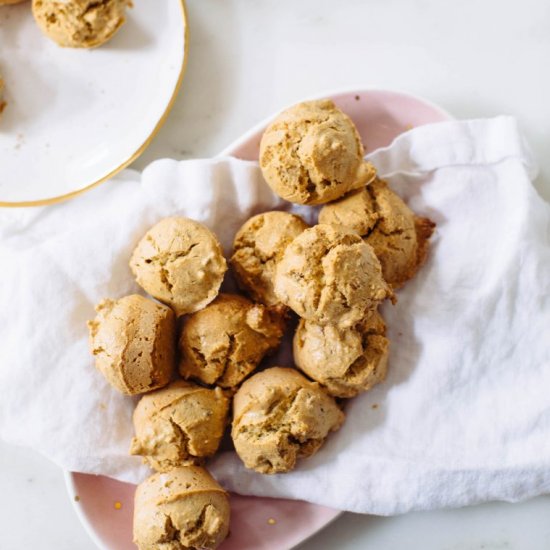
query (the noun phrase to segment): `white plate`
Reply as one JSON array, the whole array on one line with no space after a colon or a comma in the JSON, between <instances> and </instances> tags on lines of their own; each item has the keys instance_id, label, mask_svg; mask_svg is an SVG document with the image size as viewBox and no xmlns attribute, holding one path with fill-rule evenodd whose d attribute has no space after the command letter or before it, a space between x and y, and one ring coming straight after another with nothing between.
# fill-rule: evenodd
<instances>
[{"instance_id":1,"label":"white plate","mask_svg":"<svg viewBox=\"0 0 550 550\"><path fill-rule=\"evenodd\" d=\"M133 9L129 10L126 23L110 42L95 50L62 49L43 35L34 22L30 9L30 2L0 7L0 69L6 86L5 95L7 106L0 120L0 206L23 206L48 203L67 198L109 178L126 166L141 154L163 123L173 102L182 79L187 56L187 26L184 0L135 0Z\"/></svg>"}]
</instances>

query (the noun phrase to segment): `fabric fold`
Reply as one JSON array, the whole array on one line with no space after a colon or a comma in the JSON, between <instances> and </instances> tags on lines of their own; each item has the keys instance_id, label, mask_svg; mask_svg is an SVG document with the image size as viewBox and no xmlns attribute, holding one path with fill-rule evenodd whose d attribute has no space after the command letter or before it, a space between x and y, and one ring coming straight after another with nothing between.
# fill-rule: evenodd
<instances>
[{"instance_id":1,"label":"fabric fold","mask_svg":"<svg viewBox=\"0 0 550 550\"><path fill-rule=\"evenodd\" d=\"M346 403L347 422L317 453L288 475L265 476L246 470L233 452L221 453L208 466L228 489L245 494L302 499L340 509L381 514L466 505L493 499L515 501L550 491L550 331L550 208L531 185L537 168L513 117L483 120L443 122L416 128L398 137L393 144L368 156L380 173L419 215L428 216L438 224L428 261L415 278L399 291L397 305L385 304L382 309L391 342L389 372L386 382ZM291 209L314 223L317 209L289 206L274 195L263 180L257 163L228 158L183 161L165 160L153 162L141 175L132 170L70 202L37 210L0 212L0 388L0 436L6 441L34 448L64 468L136 482L148 474L138 458L127 455L132 433L131 415L137 399L124 397L108 386L96 369L88 352L86 321L94 316L94 305L105 297L115 298L139 291L127 264L134 246L149 227L167 215L188 215L215 230L228 254L237 228L252 214L271 209ZM288 340L277 360L290 366L292 360Z\"/></svg>"}]
</instances>

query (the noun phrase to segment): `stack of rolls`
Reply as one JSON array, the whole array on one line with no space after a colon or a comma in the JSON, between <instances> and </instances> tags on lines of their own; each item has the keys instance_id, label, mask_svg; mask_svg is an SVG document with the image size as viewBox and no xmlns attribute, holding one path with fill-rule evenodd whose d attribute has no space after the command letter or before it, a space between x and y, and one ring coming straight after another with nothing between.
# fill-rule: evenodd
<instances>
[{"instance_id":1,"label":"stack of rolls","mask_svg":"<svg viewBox=\"0 0 550 550\"><path fill-rule=\"evenodd\" d=\"M265 179L274 192L290 202L315 208L320 222L311 227L298 215L282 211L263 212L247 220L237 232L229 265L242 294L220 292L228 266L217 238L206 226L188 218L174 217L161 220L138 241L129 263L138 284L150 297L135 295L100 301L95 319L89 322L90 346L97 368L111 385L126 395L141 395L133 416L135 435L129 449L156 472L138 487L135 498L134 541L141 550L172 548L216 548L228 534L230 515L228 495L205 469L205 462L217 452L228 426L235 450L246 467L263 474L285 473L295 468L300 459L312 456L343 423L345 401L385 380L388 363L389 343L379 307L386 299L396 302L395 291L413 277L426 258L433 222L415 215L376 173L374 166L363 159L363 147L354 123L328 99L298 104L279 115L262 135L259 163ZM266 368L264 359L279 348L288 327L295 327L292 341L294 364Z\"/></svg>"}]
</instances>

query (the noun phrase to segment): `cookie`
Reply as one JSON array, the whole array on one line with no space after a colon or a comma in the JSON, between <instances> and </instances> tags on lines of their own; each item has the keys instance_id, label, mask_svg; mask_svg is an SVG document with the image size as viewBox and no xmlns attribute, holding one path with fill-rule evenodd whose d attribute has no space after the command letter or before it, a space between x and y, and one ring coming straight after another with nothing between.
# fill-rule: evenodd
<instances>
[{"instance_id":1,"label":"cookie","mask_svg":"<svg viewBox=\"0 0 550 550\"><path fill-rule=\"evenodd\" d=\"M110 40L124 23L126 9L132 5L129 0L32 0L32 11L37 24L44 34L62 47L81 48L91 48L99 46Z\"/></svg>"},{"instance_id":2,"label":"cookie","mask_svg":"<svg viewBox=\"0 0 550 550\"><path fill-rule=\"evenodd\" d=\"M360 321L384 299L394 297L391 289L382 276L381 266L371 246L365 243L358 234L344 227L320 224L302 232L286 249L283 257L277 265L275 279L275 292L282 303L290 307L302 318L322 325L331 324L341 329L353 326Z\"/></svg>"},{"instance_id":3,"label":"cookie","mask_svg":"<svg viewBox=\"0 0 550 550\"><path fill-rule=\"evenodd\" d=\"M286 212L274 211L263 213L255 216L246 221L236 234L234 241L234 251L230 262L240 288L247 292L253 300L268 305L275 305L280 303L274 291L273 285L276 265L281 258L286 247L296 237L309 227L300 217Z\"/></svg>"},{"instance_id":4,"label":"cookie","mask_svg":"<svg viewBox=\"0 0 550 550\"><path fill-rule=\"evenodd\" d=\"M269 308L259 304L254 304L243 297L236 295L222 294L209 306L185 319L179 341L179 347L181 354L180 373L186 380L190 378L208 384L216 384L225 388L231 388L236 386L255 369L266 354L279 346L284 330L285 323L284 312L280 307Z\"/></svg>"},{"instance_id":5,"label":"cookie","mask_svg":"<svg viewBox=\"0 0 550 550\"><path fill-rule=\"evenodd\" d=\"M193 466L188 466L171 470L165 473L156 473L137 486L134 503L133 540L140 550L216 549L229 534L230 508L228 495L204 468Z\"/></svg>"},{"instance_id":6,"label":"cookie","mask_svg":"<svg viewBox=\"0 0 550 550\"><path fill-rule=\"evenodd\" d=\"M262 137L260 147L260 164L263 176L274 192L284 199L299 204L316 205L333 201L353 189L359 188L372 181L376 173L373 165L363 160L364 151L360 137L351 119L335 106L331 100L318 100L297 104L280 114L268 127Z\"/></svg>"},{"instance_id":7,"label":"cookie","mask_svg":"<svg viewBox=\"0 0 550 550\"><path fill-rule=\"evenodd\" d=\"M296 331L293 342L293 353L296 366L312 379L318 382L330 395L343 398L350 398L371 388L385 379L388 364L389 342L385 335L386 326L379 313L375 311L353 328L341 331L332 325L323 326L309 321L301 320Z\"/></svg>"},{"instance_id":8,"label":"cookie","mask_svg":"<svg viewBox=\"0 0 550 550\"><path fill-rule=\"evenodd\" d=\"M321 447L330 432L339 429L344 420L344 415L332 397L325 393L318 384L309 381L294 369L274 367L256 374L244 382L234 397L232 436L236 451L246 467L265 474L282 473L292 470L299 458L311 456Z\"/></svg>"},{"instance_id":9,"label":"cookie","mask_svg":"<svg viewBox=\"0 0 550 550\"><path fill-rule=\"evenodd\" d=\"M205 226L191 219L180 217L169 217L160 221L147 232L135 248L130 261L130 267L136 278L138 284L147 292L158 300L171 306L178 316L195 312L203 308L217 296L227 267L220 244L214 234Z\"/></svg>"},{"instance_id":10,"label":"cookie","mask_svg":"<svg viewBox=\"0 0 550 550\"><path fill-rule=\"evenodd\" d=\"M94 320L88 322L91 352L94 356L97 369L102 373L110 384L125 395L139 394L162 387L169 383L175 367L175 316L170 308L138 295L130 295L117 300L104 300L96 306L97 315Z\"/></svg>"},{"instance_id":11,"label":"cookie","mask_svg":"<svg viewBox=\"0 0 550 550\"><path fill-rule=\"evenodd\" d=\"M357 231L373 249L381 264L384 278L395 290L414 276L426 259L429 245L429 239L435 227L434 223L429 219L416 216L398 195L391 190L385 181L377 179L372 183L361 190L354 191L337 201L324 206L319 213L319 223L341 225Z\"/></svg>"},{"instance_id":12,"label":"cookie","mask_svg":"<svg viewBox=\"0 0 550 550\"><path fill-rule=\"evenodd\" d=\"M157 471L166 471L213 455L218 449L227 421L229 401L220 388L210 389L180 380L162 389L149 393L141 398L133 414L135 434L131 444L130 454L144 456L144 462Z\"/></svg>"}]
</instances>

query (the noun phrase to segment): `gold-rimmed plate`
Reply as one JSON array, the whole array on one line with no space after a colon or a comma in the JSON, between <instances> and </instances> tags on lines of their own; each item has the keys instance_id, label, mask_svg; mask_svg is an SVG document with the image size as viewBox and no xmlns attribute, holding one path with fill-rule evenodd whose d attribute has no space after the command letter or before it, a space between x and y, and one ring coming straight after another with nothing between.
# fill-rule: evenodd
<instances>
[{"instance_id":1,"label":"gold-rimmed plate","mask_svg":"<svg viewBox=\"0 0 550 550\"><path fill-rule=\"evenodd\" d=\"M187 59L188 35L184 0L164 0L160 2L137 0L128 12L126 23L110 42L97 49L85 50L61 48L43 36L33 20L29 2L0 7L0 69L5 85L4 98L7 104L0 120L0 206L26 206L46 204L66 199L106 180L128 165L142 153L159 129L169 112L182 80Z\"/></svg>"}]
</instances>

